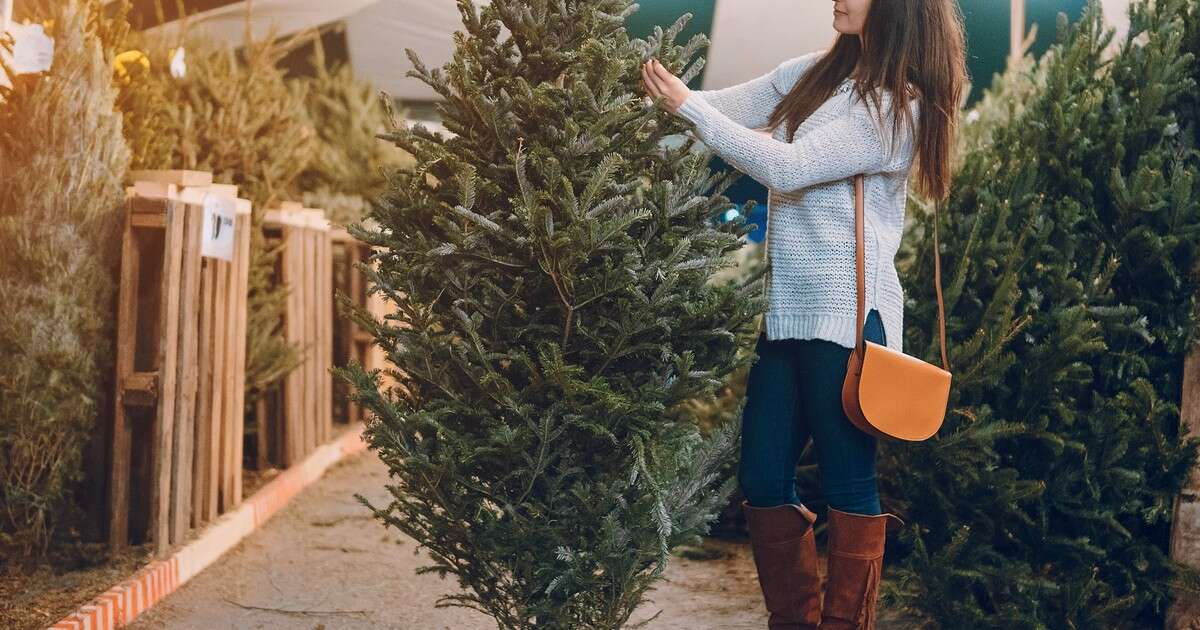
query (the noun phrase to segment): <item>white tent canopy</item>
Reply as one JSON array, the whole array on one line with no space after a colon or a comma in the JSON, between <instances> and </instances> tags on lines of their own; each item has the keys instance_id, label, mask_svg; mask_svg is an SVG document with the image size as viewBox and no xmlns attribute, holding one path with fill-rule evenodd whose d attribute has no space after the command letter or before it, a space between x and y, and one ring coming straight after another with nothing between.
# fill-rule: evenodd
<instances>
[{"instance_id":1,"label":"white tent canopy","mask_svg":"<svg viewBox=\"0 0 1200 630\"><path fill-rule=\"evenodd\" d=\"M455 0L255 0L234 2L188 18L189 27L229 42L239 43L245 38L247 7L249 3L252 37L265 37L274 26L279 36L343 20L350 59L356 73L400 100L435 100L439 95L417 79L404 76L413 67L404 50L411 47L427 67L439 67L451 59L453 52L452 32L463 29ZM832 27L832 5L827 2L797 2L793 0L716 0L702 89L716 89L733 85L768 72L782 60L831 45L836 33ZM1128 0L1101 0L1107 20L1118 29L1118 39L1127 27ZM150 30L161 31L178 28L178 23L170 23ZM491 0L475 0L480 7Z\"/></svg>"},{"instance_id":2,"label":"white tent canopy","mask_svg":"<svg viewBox=\"0 0 1200 630\"><path fill-rule=\"evenodd\" d=\"M404 75L413 68L404 50L411 47L428 67L438 67L450 60L453 53L452 33L463 28L455 0L255 0L250 5L251 35L256 38L267 36L273 27L279 36L337 21L345 21L350 60L357 74L370 80L396 98L407 100L432 100L439 95L419 80ZM822 3L797 3L792 0L737 0L717 3L704 81L705 90L730 85L764 73L784 59L829 45L834 35L829 5ZM246 33L247 2L237 2L188 17L188 28L230 42L242 42ZM151 28L149 32L170 33L181 27L175 22ZM477 0L477 5L486 5L488 0Z\"/></svg>"}]
</instances>

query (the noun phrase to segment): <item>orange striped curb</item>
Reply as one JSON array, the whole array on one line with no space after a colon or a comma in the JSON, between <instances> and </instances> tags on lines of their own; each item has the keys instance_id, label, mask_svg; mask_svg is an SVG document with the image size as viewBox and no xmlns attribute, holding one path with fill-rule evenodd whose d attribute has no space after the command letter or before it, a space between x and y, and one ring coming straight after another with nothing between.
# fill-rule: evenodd
<instances>
[{"instance_id":1,"label":"orange striped curb","mask_svg":"<svg viewBox=\"0 0 1200 630\"><path fill-rule=\"evenodd\" d=\"M347 431L335 441L319 446L301 462L283 471L241 504L204 528L198 536L175 551L169 558L150 561L131 577L111 588L49 628L49 630L106 630L122 627L192 578L264 523L303 489L320 478L330 466L348 455L364 450L367 445L362 435L364 425L359 423L356 428Z\"/></svg>"}]
</instances>

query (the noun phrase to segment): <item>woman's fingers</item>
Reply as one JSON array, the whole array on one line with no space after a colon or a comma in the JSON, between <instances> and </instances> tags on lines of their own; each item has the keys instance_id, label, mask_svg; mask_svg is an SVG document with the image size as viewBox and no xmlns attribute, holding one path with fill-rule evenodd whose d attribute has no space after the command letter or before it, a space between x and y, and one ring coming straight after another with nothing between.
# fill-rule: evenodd
<instances>
[{"instance_id":1,"label":"woman's fingers","mask_svg":"<svg viewBox=\"0 0 1200 630\"><path fill-rule=\"evenodd\" d=\"M641 68L642 81L643 85L651 97L655 97L656 95L654 88L651 82L647 63L643 64Z\"/></svg>"},{"instance_id":2,"label":"woman's fingers","mask_svg":"<svg viewBox=\"0 0 1200 630\"><path fill-rule=\"evenodd\" d=\"M652 96L657 97L662 96L663 92L663 87L660 83L652 67L653 66L644 66L644 70L643 74L652 92Z\"/></svg>"},{"instance_id":3,"label":"woman's fingers","mask_svg":"<svg viewBox=\"0 0 1200 630\"><path fill-rule=\"evenodd\" d=\"M648 67L644 64L641 69L642 81L643 86L647 94L652 98L656 98L657 94L650 80Z\"/></svg>"}]
</instances>

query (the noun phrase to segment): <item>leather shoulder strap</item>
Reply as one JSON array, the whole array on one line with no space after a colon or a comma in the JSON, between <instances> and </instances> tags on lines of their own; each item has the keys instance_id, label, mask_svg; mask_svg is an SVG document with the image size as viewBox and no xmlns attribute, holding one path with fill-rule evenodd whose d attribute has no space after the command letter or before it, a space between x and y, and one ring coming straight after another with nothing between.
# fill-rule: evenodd
<instances>
[{"instance_id":1,"label":"leather shoulder strap","mask_svg":"<svg viewBox=\"0 0 1200 630\"><path fill-rule=\"evenodd\" d=\"M865 307L864 237L865 209L864 176L857 173L854 177L855 207L856 269L857 301L856 332L856 342L855 351L861 360L865 353L863 330L865 322ZM950 371L946 350L945 321L940 272L940 254L937 235L937 208L940 202L935 202L934 238L935 284L938 306L939 337L943 369ZM903 334L902 330L897 334Z\"/></svg>"}]
</instances>

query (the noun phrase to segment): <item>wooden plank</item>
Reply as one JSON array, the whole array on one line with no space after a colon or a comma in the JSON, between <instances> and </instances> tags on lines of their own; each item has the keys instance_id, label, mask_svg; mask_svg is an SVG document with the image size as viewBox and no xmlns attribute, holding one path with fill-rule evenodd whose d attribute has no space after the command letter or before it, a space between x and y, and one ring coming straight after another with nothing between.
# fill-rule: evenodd
<instances>
[{"instance_id":1,"label":"wooden plank","mask_svg":"<svg viewBox=\"0 0 1200 630\"><path fill-rule=\"evenodd\" d=\"M242 462L244 453L245 413L245 369L247 344L248 288L251 234L252 225L250 212L248 207L245 212L239 212L235 220L237 228L235 234L237 241L234 260L236 277L234 333L235 351L233 366L235 425L235 433L239 436L235 443L234 460L237 464L234 470L233 491L235 504L241 504L243 497L243 487Z\"/></svg>"},{"instance_id":2,"label":"wooden plank","mask_svg":"<svg viewBox=\"0 0 1200 630\"><path fill-rule=\"evenodd\" d=\"M158 214L152 214L136 213L131 215L131 222L134 227L139 228L151 228L162 229L165 225L165 219L164 215ZM136 197L134 199L145 199Z\"/></svg>"},{"instance_id":3,"label":"wooden plank","mask_svg":"<svg viewBox=\"0 0 1200 630\"><path fill-rule=\"evenodd\" d=\"M166 199L166 225L164 235L163 264L160 321L160 334L161 342L158 356L161 390L160 400L155 418L153 462L150 488L151 506L151 533L156 556L165 555L170 545L171 472L172 474L174 414L176 397L177 345L180 299L179 285L181 281L184 203Z\"/></svg>"},{"instance_id":4,"label":"wooden plank","mask_svg":"<svg viewBox=\"0 0 1200 630\"><path fill-rule=\"evenodd\" d=\"M316 371L319 359L319 350L316 345L315 306L314 300L316 275L314 267L316 248L316 234L311 228L306 227L300 230L303 235L304 250L302 262L298 266L302 280L300 319L303 324L303 331L305 351L304 380L305 455L309 453L317 447L317 405L316 390L317 378Z\"/></svg>"},{"instance_id":5,"label":"wooden plank","mask_svg":"<svg viewBox=\"0 0 1200 630\"><path fill-rule=\"evenodd\" d=\"M227 473L230 458L234 456L228 446L234 442L229 433L233 431L233 423L229 416L229 399L234 393L229 390L227 373L234 356L229 353L230 339L234 334L229 321L229 271L233 269L224 261L217 263L217 281L214 314L217 322L215 328L217 332L212 342L216 348L216 359L212 365L212 390L219 393L212 398L212 407L217 428L214 434L216 438L217 466L215 483L217 488L217 514L223 514L233 507L233 488L229 487L229 477Z\"/></svg>"},{"instance_id":6,"label":"wooden plank","mask_svg":"<svg viewBox=\"0 0 1200 630\"><path fill-rule=\"evenodd\" d=\"M326 321L324 316L325 298L325 289L324 276L328 268L325 260L324 247L327 234L323 230L312 229L315 251L312 268L314 283L314 292L313 296L314 344L315 373L314 388L316 403L316 444L324 444L326 432L325 428L326 408L325 401L326 351L325 345L326 341L325 330Z\"/></svg>"},{"instance_id":7,"label":"wooden plank","mask_svg":"<svg viewBox=\"0 0 1200 630\"><path fill-rule=\"evenodd\" d=\"M180 318L178 338L178 367L173 448L174 454L171 478L172 485L171 544L182 543L191 524L193 463L195 441L194 430L198 373L197 355L199 317L198 310L199 278L201 262L201 228L203 220L203 206L185 203L182 210L185 223L183 244L182 279L180 286Z\"/></svg>"},{"instance_id":8,"label":"wooden plank","mask_svg":"<svg viewBox=\"0 0 1200 630\"><path fill-rule=\"evenodd\" d=\"M334 327L337 323L334 314L334 242L326 231L325 242L325 263L322 267L322 277L325 283L325 287L320 294L325 301L324 315L325 323L323 330L325 334L325 371L322 377L322 382L325 386L325 402L323 408L325 412L325 443L334 438L334 374L331 369L334 365Z\"/></svg>"},{"instance_id":9,"label":"wooden plank","mask_svg":"<svg viewBox=\"0 0 1200 630\"><path fill-rule=\"evenodd\" d=\"M212 485L210 500L215 500L214 514L224 514L228 498L222 494L224 469L227 465L223 457L225 434L225 406L224 372L228 364L226 336L227 321L225 317L227 310L225 303L228 293L228 264L223 261L213 260L215 277L213 311L214 324L213 326L212 419L211 431Z\"/></svg>"},{"instance_id":10,"label":"wooden plank","mask_svg":"<svg viewBox=\"0 0 1200 630\"><path fill-rule=\"evenodd\" d=\"M125 407L153 407L157 405L159 397L159 372L131 372L126 374L123 383L118 390L122 393Z\"/></svg>"},{"instance_id":11,"label":"wooden plank","mask_svg":"<svg viewBox=\"0 0 1200 630\"><path fill-rule=\"evenodd\" d=\"M256 434L256 470L261 471L266 470L270 464L270 445L273 441L269 429L266 399L267 395L264 391L255 402Z\"/></svg>"},{"instance_id":12,"label":"wooden plank","mask_svg":"<svg viewBox=\"0 0 1200 630\"><path fill-rule=\"evenodd\" d=\"M1192 568L1200 568L1200 465L1194 462L1181 492L1175 497L1169 547L1169 555L1172 560ZM1195 344L1185 357L1183 369L1179 435L1181 440L1200 435L1200 344ZM1200 601L1181 592L1169 608L1165 627L1170 629L1190 627L1189 621L1200 615Z\"/></svg>"},{"instance_id":13,"label":"wooden plank","mask_svg":"<svg viewBox=\"0 0 1200 630\"><path fill-rule=\"evenodd\" d=\"M208 184L210 185L192 186L186 186L178 189L178 197L190 203L202 203L205 195L212 194L233 199L236 199L238 194L238 186L230 184Z\"/></svg>"},{"instance_id":14,"label":"wooden plank","mask_svg":"<svg viewBox=\"0 0 1200 630\"><path fill-rule=\"evenodd\" d=\"M196 454L193 467L193 510L192 527L198 527L202 523L212 520L216 515L216 494L212 482L213 448L211 439L213 418L212 401L212 386L213 328L214 324L213 307L215 296L215 259L202 259L199 314L200 320L198 351L198 386L194 437Z\"/></svg>"},{"instance_id":15,"label":"wooden plank","mask_svg":"<svg viewBox=\"0 0 1200 630\"><path fill-rule=\"evenodd\" d=\"M213 183L213 173L206 171L184 170L138 170L129 172L126 179L135 183L141 181L175 184L179 186L199 186Z\"/></svg>"},{"instance_id":16,"label":"wooden plank","mask_svg":"<svg viewBox=\"0 0 1200 630\"><path fill-rule=\"evenodd\" d=\"M179 190L177 185L173 183L150 181L135 181L132 187L134 196L149 198L179 198Z\"/></svg>"},{"instance_id":17,"label":"wooden plank","mask_svg":"<svg viewBox=\"0 0 1200 630\"><path fill-rule=\"evenodd\" d=\"M364 290L365 279L362 270L357 267L362 261L365 247L357 242L352 242L347 246L349 287L348 296L355 305L365 307ZM363 333L360 327L347 316L346 323L348 334L351 359L356 361L365 366L365 349L360 337ZM357 403L351 402L349 416L351 423L363 420L362 408ZM348 392L351 396L354 392Z\"/></svg>"},{"instance_id":18,"label":"wooden plank","mask_svg":"<svg viewBox=\"0 0 1200 630\"><path fill-rule=\"evenodd\" d=\"M332 319L331 314L332 280L331 240L327 229L319 232L320 263L317 268L318 284L318 303L319 307L318 320L318 340L322 360L318 370L321 394L319 404L320 417L319 442L324 445L331 437L332 409L332 385L330 369L332 358Z\"/></svg>"},{"instance_id":19,"label":"wooden plank","mask_svg":"<svg viewBox=\"0 0 1200 630\"><path fill-rule=\"evenodd\" d=\"M285 253L286 257L281 270L283 278L282 283L288 290L285 312L285 337L289 344L298 348L303 340L301 335L299 298L301 277L297 273L297 262L303 249L302 236L298 229L289 225L284 229ZM302 394L303 380L301 367L297 367L288 374L285 380L285 430L288 458L283 467L289 467L301 459L303 452L303 398Z\"/></svg>"},{"instance_id":20,"label":"wooden plank","mask_svg":"<svg viewBox=\"0 0 1200 630\"><path fill-rule=\"evenodd\" d=\"M131 425L127 416L124 392L129 375L133 372L137 319L137 301L140 258L132 221L132 205L126 204L123 232L118 297L115 364L115 387L112 438L113 442L108 475L109 497L109 546L114 550L124 549L128 543L128 496L130 464Z\"/></svg>"},{"instance_id":21,"label":"wooden plank","mask_svg":"<svg viewBox=\"0 0 1200 630\"><path fill-rule=\"evenodd\" d=\"M225 501L222 512L228 511L237 506L239 493L234 490L235 479L240 478L241 459L236 457L237 445L243 439L241 418L242 410L237 407L237 390L242 388L243 383L235 383L237 346L236 338L237 312L240 301L237 297L238 275L232 262L225 262L227 278L225 308L223 315L226 321L225 352L225 364L222 372L225 408L223 414L223 450L222 457L225 462L222 472L222 495Z\"/></svg>"}]
</instances>

